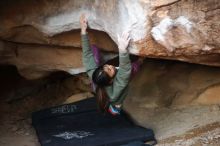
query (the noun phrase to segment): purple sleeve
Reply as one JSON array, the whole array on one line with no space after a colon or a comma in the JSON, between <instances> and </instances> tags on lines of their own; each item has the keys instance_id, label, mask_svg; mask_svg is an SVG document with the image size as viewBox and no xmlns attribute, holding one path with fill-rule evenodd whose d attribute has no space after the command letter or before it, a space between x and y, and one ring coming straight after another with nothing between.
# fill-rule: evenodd
<instances>
[{"instance_id":1,"label":"purple sleeve","mask_svg":"<svg viewBox=\"0 0 220 146\"><path fill-rule=\"evenodd\" d=\"M131 77L135 76L140 69L141 63L142 65L141 61L137 60L131 64L132 68L131 73Z\"/></svg>"},{"instance_id":2,"label":"purple sleeve","mask_svg":"<svg viewBox=\"0 0 220 146\"><path fill-rule=\"evenodd\" d=\"M96 61L97 66L101 65L101 60L102 62L101 58L100 51L96 45L91 45L92 50L94 58L95 58L95 63Z\"/></svg>"},{"instance_id":3,"label":"purple sleeve","mask_svg":"<svg viewBox=\"0 0 220 146\"><path fill-rule=\"evenodd\" d=\"M100 53L100 51L97 46L93 44L94 45L91 45L92 52L95 60L95 62L97 65L97 66L101 65L102 61ZM91 86L94 92L95 92L96 88L96 86L93 82L92 80Z\"/></svg>"}]
</instances>

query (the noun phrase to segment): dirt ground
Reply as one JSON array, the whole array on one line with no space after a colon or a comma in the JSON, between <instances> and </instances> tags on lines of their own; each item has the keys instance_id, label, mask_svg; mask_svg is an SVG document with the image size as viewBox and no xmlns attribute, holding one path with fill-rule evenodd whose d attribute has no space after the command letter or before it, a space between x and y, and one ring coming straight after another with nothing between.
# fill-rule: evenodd
<instances>
[{"instance_id":1,"label":"dirt ground","mask_svg":"<svg viewBox=\"0 0 220 146\"><path fill-rule=\"evenodd\" d=\"M179 136L175 136L165 139L160 140L158 144L158 146L219 146L220 144L220 123L218 122L210 124L209 124L205 126L193 129L189 131L184 134Z\"/></svg>"}]
</instances>

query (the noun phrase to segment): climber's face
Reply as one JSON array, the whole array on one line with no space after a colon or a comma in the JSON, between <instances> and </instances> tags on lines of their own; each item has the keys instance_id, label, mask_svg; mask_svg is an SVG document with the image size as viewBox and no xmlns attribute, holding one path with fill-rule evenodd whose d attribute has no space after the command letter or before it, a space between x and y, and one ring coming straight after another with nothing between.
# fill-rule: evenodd
<instances>
[{"instance_id":1,"label":"climber's face","mask_svg":"<svg viewBox=\"0 0 220 146\"><path fill-rule=\"evenodd\" d=\"M103 66L103 70L109 75L109 77L113 78L114 77L116 73L116 69L115 66L106 64Z\"/></svg>"}]
</instances>

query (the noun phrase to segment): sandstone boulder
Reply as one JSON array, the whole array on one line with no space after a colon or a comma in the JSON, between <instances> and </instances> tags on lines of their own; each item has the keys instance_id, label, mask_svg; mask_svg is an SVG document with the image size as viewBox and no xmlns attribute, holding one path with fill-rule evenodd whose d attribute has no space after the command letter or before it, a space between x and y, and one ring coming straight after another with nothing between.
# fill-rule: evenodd
<instances>
[{"instance_id":1,"label":"sandstone boulder","mask_svg":"<svg viewBox=\"0 0 220 146\"><path fill-rule=\"evenodd\" d=\"M220 3L216 0L198 1L176 0L113 0L109 1L105 0L96 0L92 1L82 0L56 0L52 1L46 0L41 0L37 1L31 0L20 0L16 1L10 0L2 0L0 3L0 36L1 40L0 47L0 63L6 63L16 65L22 75L28 78L38 78L46 75L52 71L57 70L62 70L67 71L71 69L78 69L74 72L80 72L82 66L80 52L80 40L79 27L79 17L83 12L87 15L89 22L89 26L92 30L90 33L91 42L96 44L103 50L117 52L117 34L130 30L132 40L129 47L130 53L147 57L177 60L214 66L220 66L220 57L219 53L220 39L219 35L220 25L219 18L220 9L219 11ZM31 62L26 58L34 58ZM20 59L13 59L18 57ZM42 56L38 55L45 54Z\"/></svg>"}]
</instances>

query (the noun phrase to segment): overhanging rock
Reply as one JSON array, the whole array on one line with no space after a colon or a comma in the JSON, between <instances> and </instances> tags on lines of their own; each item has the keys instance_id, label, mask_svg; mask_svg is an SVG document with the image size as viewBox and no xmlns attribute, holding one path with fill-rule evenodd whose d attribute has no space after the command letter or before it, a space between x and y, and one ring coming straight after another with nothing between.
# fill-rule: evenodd
<instances>
[{"instance_id":1,"label":"overhanging rock","mask_svg":"<svg viewBox=\"0 0 220 146\"><path fill-rule=\"evenodd\" d=\"M5 52L7 52L7 57L3 60L0 59L0 63L7 63L16 65L20 72L23 70L32 70L40 73L41 71L45 73L56 70L61 70L68 71L72 69L82 67L81 60L71 64L72 59L65 56L65 53L58 53L56 59L53 59L54 66L42 61L33 68L33 64L20 56L23 48L22 45L29 46L30 51L39 48L50 48L52 52L54 47L61 51L69 49L72 54L80 51L80 36L79 31L74 31L80 28L79 21L79 17L84 12L88 18L90 29L106 32L104 33L95 31L91 32L91 41L107 51L117 51L117 35L129 30L132 40L129 47L130 53L145 57L160 58L183 61L214 66L220 66L220 38L219 34L220 28L220 8L220 4L217 0L197 1L175 0L117 0L96 0L92 1L82 0L56 0L52 1L46 0L41 0L37 1L31 0L20 0L16 1L10 0L2 0L0 3L0 34L1 40L8 45L1 45L0 54L1 58L5 58ZM50 61L50 50L43 53L45 49L41 49L43 54L42 58L46 58ZM9 42L14 48L9 54L11 47L2 48L2 46L8 46ZM30 53L30 58L38 58L35 53ZM81 59L81 55L77 55L76 61ZM58 63L65 57L65 63ZM21 58L17 61L14 56ZM24 76L32 77L25 73ZM36 75L34 78L41 77Z\"/></svg>"}]
</instances>

